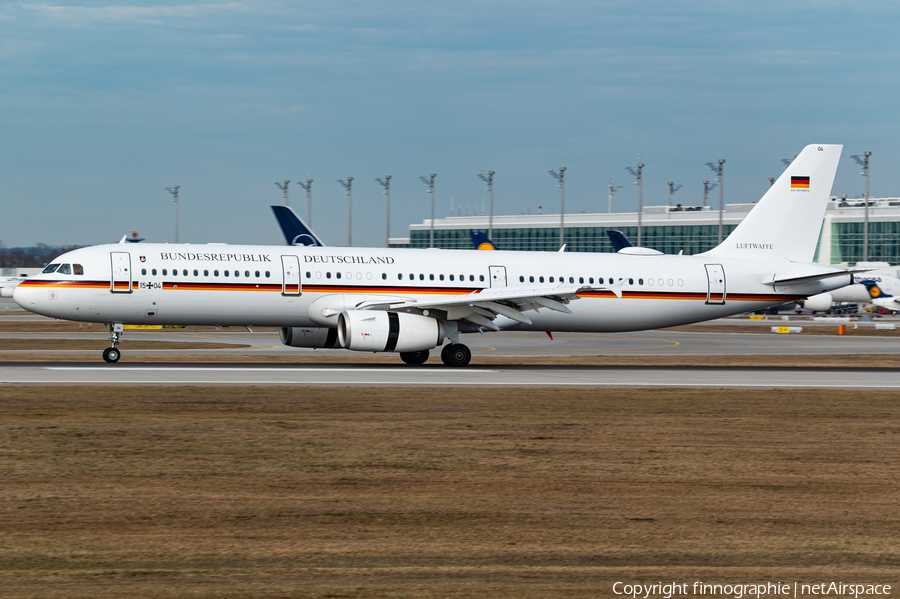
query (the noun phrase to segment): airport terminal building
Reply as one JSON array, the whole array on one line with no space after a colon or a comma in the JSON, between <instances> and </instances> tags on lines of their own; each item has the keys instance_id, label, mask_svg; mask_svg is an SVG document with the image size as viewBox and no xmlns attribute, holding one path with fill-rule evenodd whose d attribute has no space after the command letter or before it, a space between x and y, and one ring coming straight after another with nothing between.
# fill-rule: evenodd
<instances>
[{"instance_id":1,"label":"airport terminal building","mask_svg":"<svg viewBox=\"0 0 900 599\"><path fill-rule=\"evenodd\" d=\"M649 206L644 208L642 216L642 245L669 254L697 254L712 249L718 242L719 211L707 207ZM816 253L816 261L822 264L851 265L863 260L864 201L830 198ZM499 250L557 251L559 247L560 214L495 215L493 219L493 241ZM621 230L633 243L637 244L638 213L581 214L566 214L564 219L566 251L585 252L612 252L606 231L612 229ZM869 260L900 264L900 198L870 198L869 203ZM471 249L470 231L488 232L488 216L455 216L434 221L434 247L452 249ZM391 247L429 248L431 222L427 220L409 226L409 238L391 238ZM727 204L722 215L723 238L729 234L755 204Z\"/></svg>"}]
</instances>

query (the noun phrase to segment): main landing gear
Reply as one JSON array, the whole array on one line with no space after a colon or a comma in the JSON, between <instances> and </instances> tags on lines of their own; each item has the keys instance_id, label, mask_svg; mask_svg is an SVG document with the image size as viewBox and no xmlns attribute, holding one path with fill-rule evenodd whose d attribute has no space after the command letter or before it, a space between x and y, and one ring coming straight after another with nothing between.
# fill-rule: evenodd
<instances>
[{"instance_id":1,"label":"main landing gear","mask_svg":"<svg viewBox=\"0 0 900 599\"><path fill-rule=\"evenodd\" d=\"M117 363L121 356L121 352L117 347L120 342L124 331L124 327L122 323L107 323L106 326L110 334L109 339L113 347L107 348L103 351L103 358L107 363Z\"/></svg>"},{"instance_id":2,"label":"main landing gear","mask_svg":"<svg viewBox=\"0 0 900 599\"><path fill-rule=\"evenodd\" d=\"M429 357L429 350L421 350L423 351L407 352L400 352L401 359L404 363L412 365L420 365L425 363Z\"/></svg>"},{"instance_id":3,"label":"main landing gear","mask_svg":"<svg viewBox=\"0 0 900 599\"><path fill-rule=\"evenodd\" d=\"M442 349L441 358L445 365L453 367L463 367L469 365L471 358L471 352L467 346L459 343L452 343L447 345Z\"/></svg>"}]
</instances>

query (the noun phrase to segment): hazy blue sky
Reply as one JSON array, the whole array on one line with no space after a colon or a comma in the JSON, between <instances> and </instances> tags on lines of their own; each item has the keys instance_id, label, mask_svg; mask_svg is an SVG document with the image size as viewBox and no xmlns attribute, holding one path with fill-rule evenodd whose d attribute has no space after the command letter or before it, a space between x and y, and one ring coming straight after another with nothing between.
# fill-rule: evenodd
<instances>
[{"instance_id":1,"label":"hazy blue sky","mask_svg":"<svg viewBox=\"0 0 900 599\"><path fill-rule=\"evenodd\" d=\"M645 204L665 204L670 179L684 185L675 201L699 204L703 179L714 179L705 162L726 158L726 203L755 201L784 167L779 163L809 143L846 144L834 192L858 197L864 182L848 155L872 150L872 196L900 195L900 43L900 4L894 1L553 1L461 1L442 3L373 0L361 2L88 3L62 5L12 2L0 4L0 238L7 246L114 242L131 228L154 241L173 240L173 204L164 187L181 184L181 241L279 244L281 237L268 206L282 201L275 180L291 179L291 205L305 216L305 195L293 180L313 178L313 226L331 246L346 242L347 200L337 179L354 176L354 245L380 245L384 235L384 198L375 177L393 175L392 235L399 236L429 214L428 195L418 176L436 172L437 215L448 216L451 204L479 210L486 193L476 174L495 169L496 213L557 212L560 193L547 170L567 166L567 212L605 211L609 177L624 186L615 199L616 211L635 210L638 192L624 166L645 162Z\"/></svg>"}]
</instances>

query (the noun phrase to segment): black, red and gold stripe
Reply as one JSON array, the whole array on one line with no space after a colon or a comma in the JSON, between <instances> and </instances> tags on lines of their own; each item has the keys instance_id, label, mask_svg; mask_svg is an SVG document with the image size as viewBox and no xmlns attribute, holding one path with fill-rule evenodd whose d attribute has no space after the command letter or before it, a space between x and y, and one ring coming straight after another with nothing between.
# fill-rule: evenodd
<instances>
[{"instance_id":1,"label":"black, red and gold stripe","mask_svg":"<svg viewBox=\"0 0 900 599\"><path fill-rule=\"evenodd\" d=\"M438 287L378 286L330 286L318 284L303 286L302 293L327 293L405 295L453 296L479 293L485 289L473 288ZM185 282L163 282L162 289L166 291L215 291L282 292L282 286L278 284L262 284ZM707 292L670 291L644 291L622 290L622 298L629 299L674 300L684 300L707 301ZM24 287L41 288L101 289L110 290L110 281L38 280L26 280L19 284ZM727 301L760 302L787 302L801 299L806 296L771 294L743 293L732 293L727 295ZM616 295L610 290L588 290L576 294L581 298L606 299L616 299ZM115 290L128 290L127 282L122 288L117 282ZM132 282L132 290L139 290L138 282Z\"/></svg>"},{"instance_id":2,"label":"black, red and gold stripe","mask_svg":"<svg viewBox=\"0 0 900 599\"><path fill-rule=\"evenodd\" d=\"M791 176L791 189L809 189L810 185L810 176Z\"/></svg>"}]
</instances>

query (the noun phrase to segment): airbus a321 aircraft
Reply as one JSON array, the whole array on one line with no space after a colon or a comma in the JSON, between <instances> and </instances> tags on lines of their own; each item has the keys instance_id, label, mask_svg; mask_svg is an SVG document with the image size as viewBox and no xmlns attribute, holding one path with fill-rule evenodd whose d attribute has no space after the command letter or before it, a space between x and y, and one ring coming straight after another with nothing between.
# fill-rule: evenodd
<instances>
[{"instance_id":1,"label":"airbus a321 aircraft","mask_svg":"<svg viewBox=\"0 0 900 599\"><path fill-rule=\"evenodd\" d=\"M102 353L107 362L117 362L124 324L280 326L282 343L292 347L337 348L368 352L397 352L406 364L425 363L430 350L450 341L440 353L445 365L467 366L472 352L459 340L463 334L502 330L582 332L646 330L708 320L793 301L851 284L854 272L811 263L842 148L838 145L808 145L726 240L713 250L694 256L647 254L477 251L428 249L375 249L298 246L261 246L136 244L95 246L65 253L41 273L19 284L13 298L24 308L43 315L77 321L106 323L112 345Z\"/></svg>"}]
</instances>

